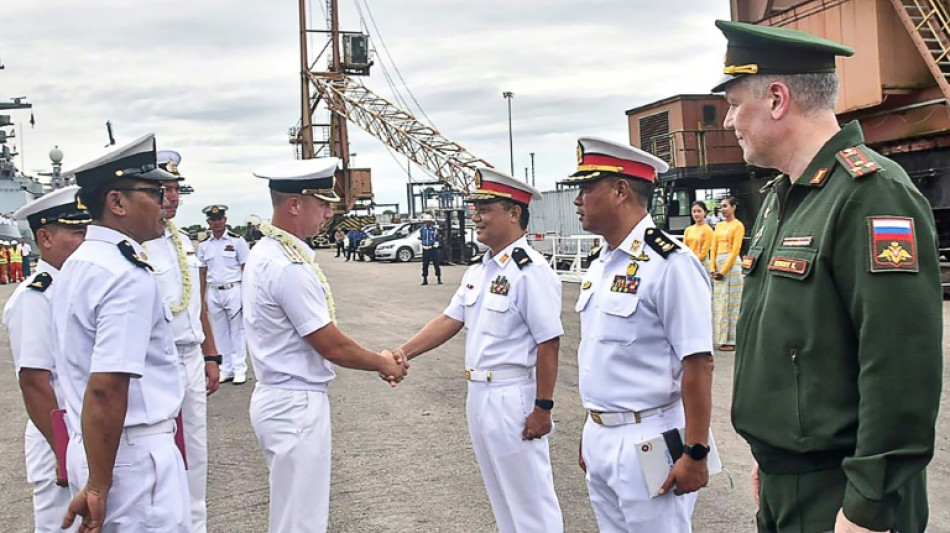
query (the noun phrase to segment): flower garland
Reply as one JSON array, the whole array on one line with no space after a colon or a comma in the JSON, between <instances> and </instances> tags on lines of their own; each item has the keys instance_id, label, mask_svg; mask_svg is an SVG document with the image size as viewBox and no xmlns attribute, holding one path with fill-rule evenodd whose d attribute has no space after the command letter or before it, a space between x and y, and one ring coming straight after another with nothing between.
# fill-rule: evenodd
<instances>
[{"instance_id":1,"label":"flower garland","mask_svg":"<svg viewBox=\"0 0 950 533\"><path fill-rule=\"evenodd\" d=\"M182 277L182 294L181 301L177 304L170 307L173 314L178 314L187 309L191 299L192 293L192 281L190 271L187 262L186 253L184 249L181 234L178 229L171 220L167 220L167 225L171 233L171 237L178 259L178 264Z\"/></svg>"},{"instance_id":2,"label":"flower garland","mask_svg":"<svg viewBox=\"0 0 950 533\"><path fill-rule=\"evenodd\" d=\"M290 259L295 262L303 262L309 264L316 274L320 283L324 290L330 317L333 322L336 323L336 311L335 304L328 281L318 263L311 259L311 255L310 251L304 249L292 235L283 230L276 227L269 223L263 222L259 229L263 235L273 238L280 244Z\"/></svg>"}]
</instances>

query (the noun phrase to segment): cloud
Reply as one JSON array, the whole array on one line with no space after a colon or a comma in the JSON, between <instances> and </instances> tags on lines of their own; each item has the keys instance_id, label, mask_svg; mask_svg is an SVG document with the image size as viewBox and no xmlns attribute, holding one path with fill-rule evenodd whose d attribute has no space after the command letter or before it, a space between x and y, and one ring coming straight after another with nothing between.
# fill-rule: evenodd
<instances>
[{"instance_id":1,"label":"cloud","mask_svg":"<svg viewBox=\"0 0 950 533\"><path fill-rule=\"evenodd\" d=\"M249 175L254 166L294 155L286 131L300 119L298 22L295 3L246 0L159 0L146 4L116 0L49 0L14 3L3 8L9 24L0 38L0 56L8 68L0 73L0 98L29 94L37 127L28 127L29 112L14 112L25 172L49 169L45 153L56 144L66 154L65 167L75 166L106 143L105 122L111 120L120 143L146 131L156 131L160 147L178 149L183 155L181 170L196 189L179 212L182 225L204 221L199 208L214 202L231 205L231 222L241 222L251 212L266 217L269 209L265 183ZM390 51L402 77L434 125L447 137L503 170L509 169L507 105L500 92L515 92L511 105L516 177L523 176L533 151L539 188L549 189L574 166L576 137L593 134L620 140L628 139L625 110L678 93L705 93L718 76L725 43L712 21L730 16L728 2L625 0L503 0L368 0L379 34L360 0L377 56L372 75L362 81L381 96L397 101L382 68L410 104L408 110L423 118L385 54ZM406 157L392 156L382 143L351 125L351 148L358 167L371 166L378 202L406 204ZM342 2L342 29L357 30L363 26L352 3ZM312 28L323 25L322 1L311 2ZM314 33L309 47L319 50L324 38ZM420 168L411 168L414 179L428 179Z\"/></svg>"}]
</instances>

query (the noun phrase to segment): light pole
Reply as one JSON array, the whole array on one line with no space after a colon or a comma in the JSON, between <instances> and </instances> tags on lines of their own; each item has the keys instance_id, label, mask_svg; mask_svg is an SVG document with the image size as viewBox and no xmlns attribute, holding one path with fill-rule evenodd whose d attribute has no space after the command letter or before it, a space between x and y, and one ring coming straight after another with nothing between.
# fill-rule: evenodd
<instances>
[{"instance_id":1,"label":"light pole","mask_svg":"<svg viewBox=\"0 0 950 533\"><path fill-rule=\"evenodd\" d=\"M504 91L502 94L508 103L508 114L509 136L510 162L510 167L511 175L514 176L513 155L513 140L512 129L511 106L511 100L514 96L514 93L510 91Z\"/></svg>"},{"instance_id":2,"label":"light pole","mask_svg":"<svg viewBox=\"0 0 950 533\"><path fill-rule=\"evenodd\" d=\"M535 153L531 151L530 155L531 163L531 184L533 188L535 185L535 162L534 164Z\"/></svg>"}]
</instances>

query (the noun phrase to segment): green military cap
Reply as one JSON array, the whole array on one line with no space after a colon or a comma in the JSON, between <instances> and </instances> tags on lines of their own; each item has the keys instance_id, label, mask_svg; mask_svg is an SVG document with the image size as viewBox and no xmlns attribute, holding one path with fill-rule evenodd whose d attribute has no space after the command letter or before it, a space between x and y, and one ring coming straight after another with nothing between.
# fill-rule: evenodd
<instances>
[{"instance_id":1,"label":"green military cap","mask_svg":"<svg viewBox=\"0 0 950 533\"><path fill-rule=\"evenodd\" d=\"M718 20L714 23L723 33L728 41L723 77L711 92L722 92L728 83L747 75L764 74L786 74L831 73L835 72L835 56L851 57L854 53L853 49L835 42L796 30L737 22Z\"/></svg>"}]
</instances>

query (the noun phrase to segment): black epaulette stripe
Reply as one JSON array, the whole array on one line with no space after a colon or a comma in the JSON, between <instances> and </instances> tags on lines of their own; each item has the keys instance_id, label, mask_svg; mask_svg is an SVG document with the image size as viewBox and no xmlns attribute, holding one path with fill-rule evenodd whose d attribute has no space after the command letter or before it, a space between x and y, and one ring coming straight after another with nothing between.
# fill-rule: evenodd
<instances>
[{"instance_id":1,"label":"black epaulette stripe","mask_svg":"<svg viewBox=\"0 0 950 533\"><path fill-rule=\"evenodd\" d=\"M603 248L603 246L596 246L592 248L591 249L588 254L588 259L592 260L598 257L599 257L600 254Z\"/></svg>"},{"instance_id":2,"label":"black epaulette stripe","mask_svg":"<svg viewBox=\"0 0 950 533\"><path fill-rule=\"evenodd\" d=\"M53 281L52 277L49 273L45 272L40 273L36 274L31 282L28 286L31 289L41 292L45 292L49 287Z\"/></svg>"},{"instance_id":3,"label":"black epaulette stripe","mask_svg":"<svg viewBox=\"0 0 950 533\"><path fill-rule=\"evenodd\" d=\"M524 249L519 247L512 250L512 257L519 269L523 269L532 262L531 258Z\"/></svg>"},{"instance_id":4,"label":"black epaulette stripe","mask_svg":"<svg viewBox=\"0 0 950 533\"><path fill-rule=\"evenodd\" d=\"M662 257L665 259L679 248L675 241L663 232L655 228L648 228L645 232L645 240L648 246L658 253Z\"/></svg>"},{"instance_id":5,"label":"black epaulette stripe","mask_svg":"<svg viewBox=\"0 0 950 533\"><path fill-rule=\"evenodd\" d=\"M129 241L124 240L117 244L117 245L122 255L128 260L137 266L152 271L154 270L150 264L140 258Z\"/></svg>"}]
</instances>

